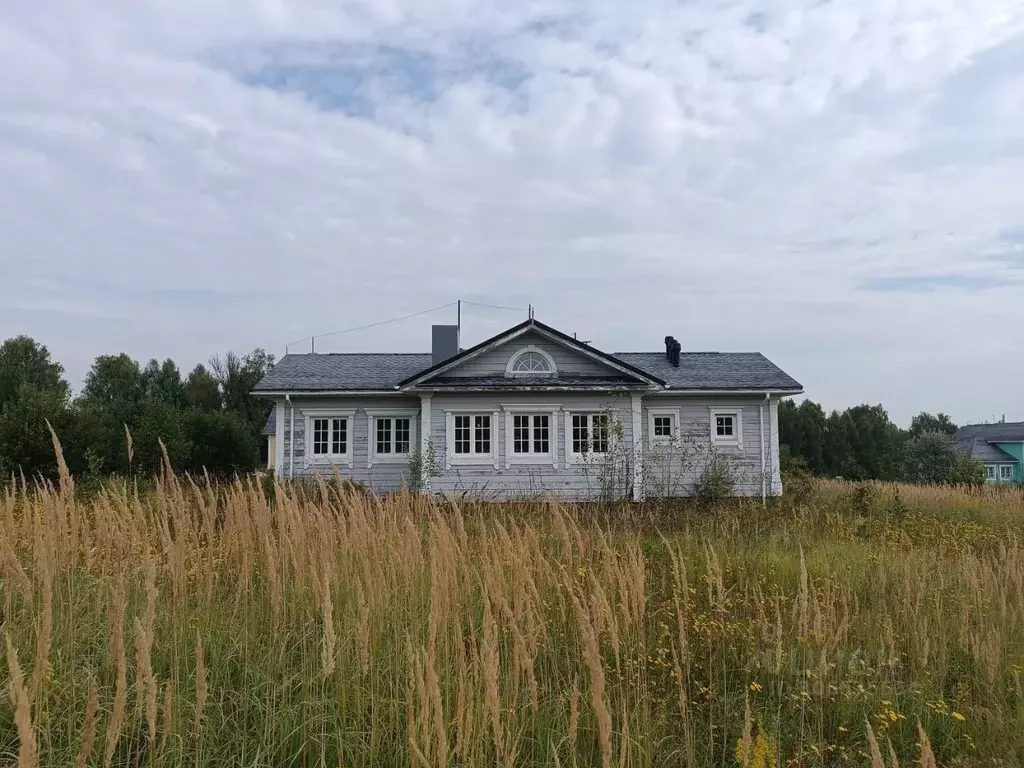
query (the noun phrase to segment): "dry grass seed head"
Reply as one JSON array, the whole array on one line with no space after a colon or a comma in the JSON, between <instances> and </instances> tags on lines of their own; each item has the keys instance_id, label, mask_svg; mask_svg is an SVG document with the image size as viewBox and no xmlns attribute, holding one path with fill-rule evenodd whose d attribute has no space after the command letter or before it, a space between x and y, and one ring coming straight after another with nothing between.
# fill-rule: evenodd
<instances>
[{"instance_id":1,"label":"dry grass seed head","mask_svg":"<svg viewBox=\"0 0 1024 768\"><path fill-rule=\"evenodd\" d=\"M34 768L37 763L37 746L35 729L31 719L31 705L28 692L24 684L24 678L17 657L17 653L12 644L9 636L5 635L7 657L9 670L11 676L10 689L10 696L15 709L14 720L19 740L18 763L18 768Z\"/></svg>"}]
</instances>

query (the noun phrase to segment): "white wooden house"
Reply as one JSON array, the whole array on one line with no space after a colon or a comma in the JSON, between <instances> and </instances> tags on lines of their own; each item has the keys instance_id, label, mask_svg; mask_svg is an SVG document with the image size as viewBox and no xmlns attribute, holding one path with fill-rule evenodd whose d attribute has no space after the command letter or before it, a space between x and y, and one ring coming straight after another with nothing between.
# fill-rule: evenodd
<instances>
[{"instance_id":1,"label":"white wooden house","mask_svg":"<svg viewBox=\"0 0 1024 768\"><path fill-rule=\"evenodd\" d=\"M711 469L725 467L736 494L766 496L782 493L778 446L778 404L781 397L802 393L801 385L759 353L683 353L678 342L667 336L662 352L606 353L532 318L468 349L460 350L456 326L434 326L431 353L287 354L253 391L276 404L268 424L273 450L271 462L280 477L335 473L380 491L396 490L406 484L436 492L465 493L499 499L546 495L570 499L688 495Z\"/></svg>"}]
</instances>

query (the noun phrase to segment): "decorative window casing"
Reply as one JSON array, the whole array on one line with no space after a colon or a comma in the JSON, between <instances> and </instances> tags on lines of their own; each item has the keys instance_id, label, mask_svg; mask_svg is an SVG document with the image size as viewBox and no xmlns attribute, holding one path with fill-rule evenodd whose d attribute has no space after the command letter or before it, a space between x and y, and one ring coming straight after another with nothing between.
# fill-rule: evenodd
<instances>
[{"instance_id":1,"label":"decorative window casing","mask_svg":"<svg viewBox=\"0 0 1024 768\"><path fill-rule=\"evenodd\" d=\"M498 469L497 430L499 412L495 411L446 411L446 466L459 465L482 465L491 464Z\"/></svg>"},{"instance_id":2,"label":"decorative window casing","mask_svg":"<svg viewBox=\"0 0 1024 768\"><path fill-rule=\"evenodd\" d=\"M506 468L516 464L549 464L553 467L557 467L557 416L560 406L556 405L504 405L505 419L505 464Z\"/></svg>"},{"instance_id":3,"label":"decorative window casing","mask_svg":"<svg viewBox=\"0 0 1024 768\"><path fill-rule=\"evenodd\" d=\"M566 415L566 455L573 461L578 461L589 455L600 456L608 454L611 449L611 416L607 411L598 412L571 412Z\"/></svg>"},{"instance_id":4,"label":"decorative window casing","mask_svg":"<svg viewBox=\"0 0 1024 768\"><path fill-rule=\"evenodd\" d=\"M305 420L305 456L307 465L321 464L326 465L344 465L351 468L353 464L353 420L354 410L308 410L303 413Z\"/></svg>"},{"instance_id":5,"label":"decorative window casing","mask_svg":"<svg viewBox=\"0 0 1024 768\"><path fill-rule=\"evenodd\" d=\"M710 411L710 434L712 444L722 446L735 446L743 449L742 411L739 407L721 408L712 407Z\"/></svg>"},{"instance_id":6,"label":"decorative window casing","mask_svg":"<svg viewBox=\"0 0 1024 768\"><path fill-rule=\"evenodd\" d=\"M1001 465L999 471L999 477L1000 481L1012 481L1014 472L1013 471L1013 466L1009 465Z\"/></svg>"},{"instance_id":7,"label":"decorative window casing","mask_svg":"<svg viewBox=\"0 0 1024 768\"><path fill-rule=\"evenodd\" d=\"M413 450L417 445L418 420L416 411L406 410L367 410L367 435L368 439L367 468L371 467L376 463L407 463Z\"/></svg>"},{"instance_id":8,"label":"decorative window casing","mask_svg":"<svg viewBox=\"0 0 1024 768\"><path fill-rule=\"evenodd\" d=\"M509 360L506 369L506 377L553 377L557 375L557 368L551 355L537 346L529 345L516 352Z\"/></svg>"},{"instance_id":9,"label":"decorative window casing","mask_svg":"<svg viewBox=\"0 0 1024 768\"><path fill-rule=\"evenodd\" d=\"M679 408L649 408L648 413L648 439L651 444L664 444L673 442L679 437L680 421Z\"/></svg>"}]
</instances>

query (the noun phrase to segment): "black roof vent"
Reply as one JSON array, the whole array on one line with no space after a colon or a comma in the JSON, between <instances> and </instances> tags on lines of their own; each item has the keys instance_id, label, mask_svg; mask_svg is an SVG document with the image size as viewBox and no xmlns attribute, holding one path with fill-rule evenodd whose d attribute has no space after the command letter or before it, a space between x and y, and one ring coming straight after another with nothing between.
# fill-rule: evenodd
<instances>
[{"instance_id":1,"label":"black roof vent","mask_svg":"<svg viewBox=\"0 0 1024 768\"><path fill-rule=\"evenodd\" d=\"M680 364L681 344L672 336L665 336L666 360L674 367L678 368Z\"/></svg>"}]
</instances>

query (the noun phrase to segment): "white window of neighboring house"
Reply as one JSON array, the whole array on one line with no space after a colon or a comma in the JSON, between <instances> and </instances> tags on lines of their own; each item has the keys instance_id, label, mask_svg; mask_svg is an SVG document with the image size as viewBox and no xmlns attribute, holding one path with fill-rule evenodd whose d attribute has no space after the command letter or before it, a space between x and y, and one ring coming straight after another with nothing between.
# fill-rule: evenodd
<instances>
[{"instance_id":1,"label":"white window of neighboring house","mask_svg":"<svg viewBox=\"0 0 1024 768\"><path fill-rule=\"evenodd\" d=\"M497 437L495 433L496 413L447 412L447 463L475 464L496 463L497 452L495 448Z\"/></svg>"},{"instance_id":2,"label":"white window of neighboring house","mask_svg":"<svg viewBox=\"0 0 1024 768\"><path fill-rule=\"evenodd\" d=\"M375 462L391 463L408 461L416 441L417 421L415 412L387 411L368 411L368 441L369 445L368 468Z\"/></svg>"},{"instance_id":3,"label":"white window of neighboring house","mask_svg":"<svg viewBox=\"0 0 1024 768\"><path fill-rule=\"evenodd\" d=\"M743 448L742 431L742 412L738 408L726 409L712 408L710 416L710 430L712 443L716 445L737 446Z\"/></svg>"},{"instance_id":4,"label":"white window of neighboring house","mask_svg":"<svg viewBox=\"0 0 1024 768\"><path fill-rule=\"evenodd\" d=\"M506 375L512 377L541 376L555 376L557 372L554 360L548 353L541 349L532 345L524 348L516 353L510 358L506 370Z\"/></svg>"},{"instance_id":5,"label":"white window of neighboring house","mask_svg":"<svg viewBox=\"0 0 1024 768\"><path fill-rule=\"evenodd\" d=\"M603 454L608 453L610 440L609 417L607 413L572 413L570 417L570 453L577 456L589 454Z\"/></svg>"},{"instance_id":6,"label":"white window of neighboring house","mask_svg":"<svg viewBox=\"0 0 1024 768\"><path fill-rule=\"evenodd\" d=\"M1000 467L1000 480L1005 481L1009 481L1013 479L1013 467L1009 465L1004 465Z\"/></svg>"},{"instance_id":7,"label":"white window of neighboring house","mask_svg":"<svg viewBox=\"0 0 1024 768\"><path fill-rule=\"evenodd\" d=\"M679 423L679 409L652 409L648 409L648 420L649 440L653 443L667 443L678 437Z\"/></svg>"},{"instance_id":8,"label":"white window of neighboring house","mask_svg":"<svg viewBox=\"0 0 1024 768\"><path fill-rule=\"evenodd\" d=\"M351 422L352 411L306 411L306 431L307 461L311 463L346 464L352 466L352 445Z\"/></svg>"},{"instance_id":9,"label":"white window of neighboring house","mask_svg":"<svg viewBox=\"0 0 1024 768\"><path fill-rule=\"evenodd\" d=\"M987 475L987 479L992 480L996 479L996 469L997 469L995 465L986 465Z\"/></svg>"}]
</instances>

